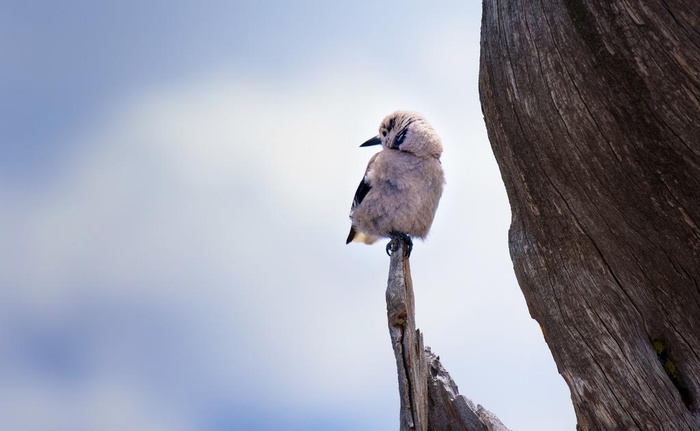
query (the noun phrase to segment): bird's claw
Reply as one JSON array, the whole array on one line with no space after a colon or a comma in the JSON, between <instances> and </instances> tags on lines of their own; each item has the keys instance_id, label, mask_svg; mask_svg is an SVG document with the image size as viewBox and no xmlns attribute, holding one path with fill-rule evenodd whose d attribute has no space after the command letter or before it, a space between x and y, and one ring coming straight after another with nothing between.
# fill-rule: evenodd
<instances>
[{"instance_id":1,"label":"bird's claw","mask_svg":"<svg viewBox=\"0 0 700 431\"><path fill-rule=\"evenodd\" d=\"M404 257L409 258L412 250L413 244L411 238L407 234L398 232L392 232L390 236L391 240L389 242L386 247L386 253L390 256L399 249L399 242L403 243L404 247Z\"/></svg>"},{"instance_id":2,"label":"bird's claw","mask_svg":"<svg viewBox=\"0 0 700 431\"><path fill-rule=\"evenodd\" d=\"M388 256L390 256L395 252L398 250L399 246L398 241L394 238L392 238L387 244L386 248L386 252Z\"/></svg>"}]
</instances>

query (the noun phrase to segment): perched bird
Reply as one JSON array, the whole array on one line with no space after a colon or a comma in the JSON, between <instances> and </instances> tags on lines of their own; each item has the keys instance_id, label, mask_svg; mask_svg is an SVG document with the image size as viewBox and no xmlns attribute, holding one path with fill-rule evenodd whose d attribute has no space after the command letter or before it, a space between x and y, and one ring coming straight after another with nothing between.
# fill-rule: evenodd
<instances>
[{"instance_id":1,"label":"perched bird","mask_svg":"<svg viewBox=\"0 0 700 431\"><path fill-rule=\"evenodd\" d=\"M442 147L440 139L430 124L420 114L404 111L397 111L385 117L379 128L379 134L363 143L361 147L381 145L383 149L370 159L364 176L357 189L350 212L351 226L346 243L357 242L372 244L380 238L392 238L386 248L389 254L398 248L396 241L404 241L407 257L412 249L412 237L425 239L431 226L443 190L444 176L440 160Z\"/></svg>"}]
</instances>

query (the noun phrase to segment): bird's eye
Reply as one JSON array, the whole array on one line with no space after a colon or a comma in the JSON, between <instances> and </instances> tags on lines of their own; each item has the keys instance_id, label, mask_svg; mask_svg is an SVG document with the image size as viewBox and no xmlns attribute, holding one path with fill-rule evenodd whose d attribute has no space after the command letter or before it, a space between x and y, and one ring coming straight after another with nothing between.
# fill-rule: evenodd
<instances>
[{"instance_id":1,"label":"bird's eye","mask_svg":"<svg viewBox=\"0 0 700 431\"><path fill-rule=\"evenodd\" d=\"M380 132L383 137L386 137L388 132L387 131L386 129L381 129Z\"/></svg>"}]
</instances>

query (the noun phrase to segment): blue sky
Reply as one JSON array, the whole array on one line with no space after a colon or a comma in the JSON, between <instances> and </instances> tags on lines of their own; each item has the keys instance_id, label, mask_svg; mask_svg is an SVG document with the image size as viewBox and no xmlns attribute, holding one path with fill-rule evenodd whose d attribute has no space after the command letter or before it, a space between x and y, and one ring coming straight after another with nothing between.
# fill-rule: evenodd
<instances>
[{"instance_id":1,"label":"blue sky","mask_svg":"<svg viewBox=\"0 0 700 431\"><path fill-rule=\"evenodd\" d=\"M5 2L0 8L0 229L0 428L18 430L394 430L398 422L397 378L386 323L384 295L388 261L382 246L345 245L350 201L372 151L357 146L375 133L383 116L399 108L423 112L443 138L447 185L429 240L416 244L411 262L417 303L417 323L464 395L494 412L511 428L521 430L573 430L575 422L568 391L515 282L506 242L510 213L500 175L487 140L478 98L480 6L477 2L239 2Z\"/></svg>"}]
</instances>

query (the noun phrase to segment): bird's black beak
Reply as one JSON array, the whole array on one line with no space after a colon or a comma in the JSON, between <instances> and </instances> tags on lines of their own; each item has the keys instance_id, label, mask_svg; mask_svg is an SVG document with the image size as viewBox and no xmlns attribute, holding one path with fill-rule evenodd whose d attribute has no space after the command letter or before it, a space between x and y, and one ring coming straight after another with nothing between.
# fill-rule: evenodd
<instances>
[{"instance_id":1,"label":"bird's black beak","mask_svg":"<svg viewBox=\"0 0 700 431\"><path fill-rule=\"evenodd\" d=\"M381 139L378 137L380 136L376 136L372 138L360 145L360 147L365 147L377 145L381 145Z\"/></svg>"}]
</instances>

